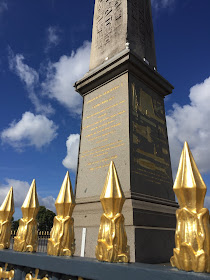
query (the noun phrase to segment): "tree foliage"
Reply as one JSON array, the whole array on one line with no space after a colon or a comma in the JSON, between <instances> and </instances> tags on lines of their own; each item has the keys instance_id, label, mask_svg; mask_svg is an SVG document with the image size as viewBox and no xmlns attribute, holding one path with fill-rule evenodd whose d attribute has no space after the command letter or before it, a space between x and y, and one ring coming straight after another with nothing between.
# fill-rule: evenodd
<instances>
[{"instance_id":1,"label":"tree foliage","mask_svg":"<svg viewBox=\"0 0 210 280\"><path fill-rule=\"evenodd\" d=\"M12 225L11 230L17 231L19 224L19 220L15 221L13 217L12 221Z\"/></svg>"},{"instance_id":2,"label":"tree foliage","mask_svg":"<svg viewBox=\"0 0 210 280\"><path fill-rule=\"evenodd\" d=\"M48 209L47 210L45 206L40 206L39 212L38 212L37 216L38 226L38 230L43 231L50 231L53 225L53 220L55 216L55 213Z\"/></svg>"},{"instance_id":3,"label":"tree foliage","mask_svg":"<svg viewBox=\"0 0 210 280\"><path fill-rule=\"evenodd\" d=\"M50 231L53 225L53 220L56 214L50 210L48 208L47 210L45 206L40 206L40 207L39 211L37 215L38 229L40 231ZM17 231L19 224L19 220L15 221L13 217L12 218L11 223L12 221L12 225L11 229L15 231Z\"/></svg>"}]
</instances>

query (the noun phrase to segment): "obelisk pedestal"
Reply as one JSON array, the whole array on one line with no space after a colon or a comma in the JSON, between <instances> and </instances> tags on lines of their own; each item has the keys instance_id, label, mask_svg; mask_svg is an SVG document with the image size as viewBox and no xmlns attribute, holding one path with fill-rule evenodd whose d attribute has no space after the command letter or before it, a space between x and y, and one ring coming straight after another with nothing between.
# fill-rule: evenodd
<instances>
[{"instance_id":1,"label":"obelisk pedestal","mask_svg":"<svg viewBox=\"0 0 210 280\"><path fill-rule=\"evenodd\" d=\"M110 162L114 161L122 188L126 198L123 210L127 235L131 254L131 261L153 263L168 262L173 253L175 226L175 212L177 208L174 197L172 186L172 177L164 105L164 97L172 92L173 87L156 71L156 63L150 1L146 0L137 1L133 0L109 1L96 0L93 28L93 39L91 52L90 71L79 81L75 85L77 91L83 96L84 100L78 168L76 186L76 205L74 213L76 244L76 254L80 255L82 232L82 228L87 228L85 253L86 257L95 257L95 249L102 212L100 197Z\"/></svg>"}]
</instances>

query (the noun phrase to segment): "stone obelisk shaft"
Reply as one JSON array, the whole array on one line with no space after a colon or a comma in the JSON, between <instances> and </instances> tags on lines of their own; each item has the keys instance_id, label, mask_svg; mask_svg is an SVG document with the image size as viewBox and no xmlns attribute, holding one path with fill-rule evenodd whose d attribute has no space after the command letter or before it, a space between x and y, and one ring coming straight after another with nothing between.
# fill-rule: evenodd
<instances>
[{"instance_id":1,"label":"stone obelisk shaft","mask_svg":"<svg viewBox=\"0 0 210 280\"><path fill-rule=\"evenodd\" d=\"M152 67L156 67L156 60L154 39L151 9L151 5L149 0L115 0L117 1L110 0L106 1L102 0L96 0L95 5L92 38L92 43L90 65L90 70L102 64L107 59L109 59L123 50L128 47L139 57L143 59L144 58L149 62Z\"/></svg>"}]
</instances>

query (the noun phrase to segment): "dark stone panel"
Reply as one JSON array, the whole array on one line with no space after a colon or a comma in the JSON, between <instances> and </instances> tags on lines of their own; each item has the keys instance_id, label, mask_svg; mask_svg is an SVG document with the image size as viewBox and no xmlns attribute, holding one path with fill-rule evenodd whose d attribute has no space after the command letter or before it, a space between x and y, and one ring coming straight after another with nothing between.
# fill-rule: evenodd
<instances>
[{"instance_id":1,"label":"dark stone panel","mask_svg":"<svg viewBox=\"0 0 210 280\"><path fill-rule=\"evenodd\" d=\"M149 226L154 227L173 228L175 229L176 227L176 218L175 214L164 213L162 212L152 211L141 209L134 209L134 214L133 212L134 220L134 225L137 226Z\"/></svg>"},{"instance_id":2,"label":"dark stone panel","mask_svg":"<svg viewBox=\"0 0 210 280\"><path fill-rule=\"evenodd\" d=\"M173 249L175 246L175 237L174 239L175 232L172 230L162 229L140 228L136 228L135 231L136 253L136 261L138 262L154 264L155 263L165 263L169 262L171 257L173 254Z\"/></svg>"},{"instance_id":3,"label":"dark stone panel","mask_svg":"<svg viewBox=\"0 0 210 280\"><path fill-rule=\"evenodd\" d=\"M143 194L174 201L173 183L169 150L167 133L165 115L164 100L162 96L156 91L141 81L141 77L134 76L132 73L129 73L129 82L130 132L130 146L131 168L131 188L132 192Z\"/></svg>"}]
</instances>

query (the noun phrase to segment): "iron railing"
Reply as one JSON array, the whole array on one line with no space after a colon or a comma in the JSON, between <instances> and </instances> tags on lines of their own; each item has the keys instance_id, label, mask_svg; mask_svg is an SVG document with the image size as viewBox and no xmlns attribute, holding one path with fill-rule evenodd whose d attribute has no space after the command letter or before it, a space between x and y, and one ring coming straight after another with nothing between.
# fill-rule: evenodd
<instances>
[{"instance_id":1,"label":"iron railing","mask_svg":"<svg viewBox=\"0 0 210 280\"><path fill-rule=\"evenodd\" d=\"M47 253L45 252L47 252L47 244L48 240L50 237L50 231L38 231L38 245L37 252ZM11 231L10 250L11 249L13 249L14 242L14 238L16 235L17 231Z\"/></svg>"}]
</instances>

